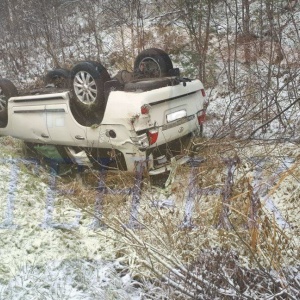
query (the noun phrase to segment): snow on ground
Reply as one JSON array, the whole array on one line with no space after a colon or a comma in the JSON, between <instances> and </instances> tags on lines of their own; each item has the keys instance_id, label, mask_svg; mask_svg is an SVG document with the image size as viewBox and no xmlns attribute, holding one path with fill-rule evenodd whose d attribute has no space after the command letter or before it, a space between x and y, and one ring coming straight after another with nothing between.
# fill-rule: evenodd
<instances>
[{"instance_id":1,"label":"snow on ground","mask_svg":"<svg viewBox=\"0 0 300 300\"><path fill-rule=\"evenodd\" d=\"M21 267L14 277L7 282L6 286L0 285L0 295L1 299L21 299L75 299L123 299L134 300L141 299L141 291L137 282L136 286L128 273L122 277L119 275L120 267L117 262L105 262L102 260L70 259L62 260L50 260L43 265L33 264L27 264ZM125 267L121 266L121 270Z\"/></svg>"},{"instance_id":2,"label":"snow on ground","mask_svg":"<svg viewBox=\"0 0 300 300\"><path fill-rule=\"evenodd\" d=\"M83 212L71 202L59 197L55 199L55 205L49 201L53 196L53 190L49 189L49 177L46 172L33 164L25 164L14 152L13 148L20 145L17 141L13 146L5 146L1 143L0 166L1 181L0 210L0 299L113 299L142 299L144 292L139 283L132 279L130 273L120 259L116 259L116 254L119 250L110 236L111 232L103 231L101 235L90 227L94 221L93 216Z\"/></svg>"},{"instance_id":3,"label":"snow on ground","mask_svg":"<svg viewBox=\"0 0 300 300\"><path fill-rule=\"evenodd\" d=\"M164 296L163 291L149 282L140 283L135 277L141 267L134 251L124 259L125 254L130 245L122 243L111 229L94 228L98 221L95 217L94 203L96 199L94 191L87 193L91 204L86 211L73 201L72 194L55 194L53 178L43 169L33 163L24 163L19 142L8 138L0 138L0 191L0 299L10 300L49 299L159 299ZM278 240L286 236L287 246L282 251L284 257L283 264L287 266L299 263L300 235L299 211L300 187L299 144L267 142L278 137L277 133L281 134L283 129L277 118L272 122L264 135L259 132L255 137L266 141L253 141L245 146L233 141L235 152L243 162L237 169L236 180L245 178L259 195L264 215L276 221L271 225L278 226L279 237L274 235ZM218 232L204 221L212 221L211 212L218 204L227 168L211 174L213 183L208 189L209 193L200 195L193 191L188 191L191 172L183 168L178 172L174 182L169 189L146 192L143 189L140 215L147 221L147 215L153 218L151 225L159 224L161 216L169 224L174 225L174 244L180 246L186 241L194 243L195 249L188 249L196 255L203 245L218 246ZM219 143L211 137L244 138L261 124L261 120L253 120L253 113L261 109L261 96L255 95L253 102L241 101L247 73L240 61L237 61L239 79L237 84L241 89L241 94L229 93L226 73L219 77L218 87L208 92L210 101L207 113L208 121L205 127L205 134L209 143ZM106 218L110 220L110 216L115 210L122 219L129 220L131 196L116 197L105 203ZM38 48L34 57L30 58L31 74L20 75L19 82L36 80L35 74L41 74L52 65L49 58L41 59L41 52ZM297 61L296 42L287 37L295 30L291 21L284 29L285 52L289 54L287 63ZM299 139L299 110L291 108L285 115L293 129L290 133L286 131L284 137ZM293 95L292 89L288 87L276 94L283 109L299 94L298 86ZM94 51L93 47L83 47L87 42L91 45L95 42L83 36L78 43L83 50L78 57L82 59L89 56ZM113 39L111 33L102 37L109 53L118 48L114 43L121 44L119 39ZM277 92L285 84L286 76L280 78L272 77L272 88ZM262 86L269 70L258 64L257 78L253 77L256 81L262 80ZM220 16L220 20L216 15L214 20L219 34L225 33L226 26ZM193 225L193 230L187 234L178 230L184 225ZM66 53L76 52L76 46L70 46ZM244 256L242 260L247 267L250 263L248 257ZM212 38L213 47L218 48L217 37ZM210 181L206 177L206 173L201 174L201 182ZM224 66L219 61L218 67L221 71ZM130 31L125 43L130 43ZM197 196L186 201L188 195ZM185 57L180 57L178 61L184 62ZM252 5L253 11L257 10L258 6ZM230 24L234 27L235 22L233 18ZM299 21L299 12L294 18ZM220 153L220 158L228 154ZM160 233L161 227L154 233ZM81 185L76 181L73 185ZM275 65L273 72L277 73ZM172 254L177 249L171 249Z\"/></svg>"},{"instance_id":4,"label":"snow on ground","mask_svg":"<svg viewBox=\"0 0 300 300\"><path fill-rule=\"evenodd\" d=\"M265 133L260 130L253 140L248 140L250 133L261 125L259 120L250 117L246 115L241 118L238 112L231 111L235 108L235 102L241 102L240 96L233 94L229 94L221 97L218 89L208 90L210 101L207 112L208 118L204 131L204 135L209 139L220 138L232 138L239 137L242 144L236 148L236 152L240 157L244 164L250 164L255 169L252 173L251 169L247 175L253 177L253 187L258 186L257 191L265 208L273 214L282 228L298 226L299 203L300 199L299 188L300 175L299 164L299 129L290 133L283 129L280 123L277 119L270 123ZM296 124L299 112L292 109L287 111L288 118L290 122ZM289 102L283 92L279 101L287 108ZM236 119L238 123L230 127L230 122L234 123ZM231 121L228 116L232 117Z\"/></svg>"},{"instance_id":5,"label":"snow on ground","mask_svg":"<svg viewBox=\"0 0 300 300\"><path fill-rule=\"evenodd\" d=\"M90 204L86 210L72 200L72 191L57 194L54 188L56 184L48 172L33 162L26 162L20 151L20 143L10 138L1 138L0 171L1 176L0 215L0 299L96 299L146 299L151 292L157 300L162 291L149 282L139 282L134 279L140 268L135 252L128 255L125 262L123 256L126 246L121 240L116 241L116 235L112 230L95 227L98 221L95 217L95 191L89 191ZM299 204L300 194L299 183L300 175L298 147L292 144L257 144L253 142L244 147L235 146L243 165L238 170L237 178L245 176L252 182L253 190L259 192L263 209L270 219L274 218L275 222L289 239L289 243L284 255L285 265L294 265L299 255ZM179 236L174 243L181 247L181 234L179 228L188 224L195 226L191 234L194 238L193 243L198 246L193 251L196 256L198 247L202 247L205 240L210 246L217 245L218 234L214 228L208 228L203 239L204 216L208 215L217 202L223 182L224 172L217 174L221 181L219 186L214 185L211 192L186 200L191 193L189 183L191 172L184 169L177 174L174 182L168 190L142 191L142 201L136 208L146 223L149 215L154 219L149 224L153 226L160 221L160 217L173 224L174 234ZM104 204L105 210L104 217L110 220L114 213L124 221L130 220L131 196L116 196ZM214 106L224 107L224 99L216 97ZM214 121L209 119L205 134L210 135L210 123ZM260 161L253 170L253 159ZM248 264L247 258L243 258L246 266ZM74 181L75 186L81 184Z\"/></svg>"}]
</instances>

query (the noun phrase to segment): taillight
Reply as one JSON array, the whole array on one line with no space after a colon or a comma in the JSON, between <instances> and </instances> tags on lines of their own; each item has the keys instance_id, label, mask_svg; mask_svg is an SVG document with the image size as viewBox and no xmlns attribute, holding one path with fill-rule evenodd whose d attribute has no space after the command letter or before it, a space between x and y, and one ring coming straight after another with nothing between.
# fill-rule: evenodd
<instances>
[{"instance_id":1,"label":"taillight","mask_svg":"<svg viewBox=\"0 0 300 300\"><path fill-rule=\"evenodd\" d=\"M156 143L156 142L158 138L158 129L152 129L148 131L149 144L151 145L155 143Z\"/></svg>"},{"instance_id":2,"label":"taillight","mask_svg":"<svg viewBox=\"0 0 300 300\"><path fill-rule=\"evenodd\" d=\"M206 118L206 111L204 110L200 111L197 113L198 124L200 125L204 123Z\"/></svg>"},{"instance_id":3,"label":"taillight","mask_svg":"<svg viewBox=\"0 0 300 300\"><path fill-rule=\"evenodd\" d=\"M206 94L204 89L201 89L202 96L205 97L206 97Z\"/></svg>"},{"instance_id":4,"label":"taillight","mask_svg":"<svg viewBox=\"0 0 300 300\"><path fill-rule=\"evenodd\" d=\"M151 106L147 104L146 104L142 106L141 109L141 114L149 114L149 113Z\"/></svg>"},{"instance_id":5,"label":"taillight","mask_svg":"<svg viewBox=\"0 0 300 300\"><path fill-rule=\"evenodd\" d=\"M158 129L153 128L149 130L148 131L134 137L131 137L132 142L141 150L145 150L151 145L157 142L159 131Z\"/></svg>"}]
</instances>

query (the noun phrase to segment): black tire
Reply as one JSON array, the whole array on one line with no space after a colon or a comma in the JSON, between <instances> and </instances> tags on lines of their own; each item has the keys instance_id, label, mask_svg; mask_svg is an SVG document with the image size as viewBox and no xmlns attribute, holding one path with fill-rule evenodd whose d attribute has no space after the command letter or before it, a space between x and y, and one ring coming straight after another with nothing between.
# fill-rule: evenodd
<instances>
[{"instance_id":1,"label":"black tire","mask_svg":"<svg viewBox=\"0 0 300 300\"><path fill-rule=\"evenodd\" d=\"M173 65L171 60L168 54L164 51L160 49L155 48L151 48L143 51L137 56L134 63L134 67L135 77L139 78L140 77L151 78L168 76L169 71L173 69Z\"/></svg>"},{"instance_id":2,"label":"black tire","mask_svg":"<svg viewBox=\"0 0 300 300\"><path fill-rule=\"evenodd\" d=\"M7 123L7 117L8 119L7 110L7 103L9 98L13 97L18 95L18 92L15 86L10 80L4 79L0 79L0 119L1 123Z\"/></svg>"},{"instance_id":3,"label":"black tire","mask_svg":"<svg viewBox=\"0 0 300 300\"><path fill-rule=\"evenodd\" d=\"M55 69L48 72L45 77L45 85L52 85L57 88L67 88L69 87L69 83L70 71L65 69Z\"/></svg>"},{"instance_id":4,"label":"black tire","mask_svg":"<svg viewBox=\"0 0 300 300\"><path fill-rule=\"evenodd\" d=\"M105 108L105 102L104 83L111 79L107 71L100 63L96 62L82 62L77 64L72 68L70 77L71 83L72 102L78 109L83 111L85 116L93 115L93 113Z\"/></svg>"},{"instance_id":5,"label":"black tire","mask_svg":"<svg viewBox=\"0 0 300 300\"><path fill-rule=\"evenodd\" d=\"M96 69L99 74L101 73L104 68L106 70L102 64L100 62L96 61L84 61L91 64L96 68Z\"/></svg>"},{"instance_id":6,"label":"black tire","mask_svg":"<svg viewBox=\"0 0 300 300\"><path fill-rule=\"evenodd\" d=\"M73 102L73 98L71 98L71 106L70 106L72 114L76 121L83 126L90 127L95 124L99 124L102 121L104 113L104 110L97 112L90 111L86 109L82 109L81 107L77 107Z\"/></svg>"}]
</instances>

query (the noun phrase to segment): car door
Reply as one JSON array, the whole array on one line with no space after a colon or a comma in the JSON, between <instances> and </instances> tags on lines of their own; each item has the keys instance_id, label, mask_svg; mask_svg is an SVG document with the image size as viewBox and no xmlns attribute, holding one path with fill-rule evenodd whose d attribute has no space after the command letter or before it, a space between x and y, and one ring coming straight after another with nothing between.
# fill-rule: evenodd
<instances>
[{"instance_id":1,"label":"car door","mask_svg":"<svg viewBox=\"0 0 300 300\"><path fill-rule=\"evenodd\" d=\"M41 142L46 143L50 141L50 138L47 126L46 119L45 105L39 104L37 105L20 105L12 107L12 112L9 117L9 121L11 125L11 131L10 135L21 139L26 141L37 142Z\"/></svg>"},{"instance_id":2,"label":"car door","mask_svg":"<svg viewBox=\"0 0 300 300\"><path fill-rule=\"evenodd\" d=\"M46 104L46 120L47 128L51 142L51 143L61 145L87 147L87 136L86 132L87 128L77 123L69 109L69 106L65 103L56 103L52 104Z\"/></svg>"}]
</instances>

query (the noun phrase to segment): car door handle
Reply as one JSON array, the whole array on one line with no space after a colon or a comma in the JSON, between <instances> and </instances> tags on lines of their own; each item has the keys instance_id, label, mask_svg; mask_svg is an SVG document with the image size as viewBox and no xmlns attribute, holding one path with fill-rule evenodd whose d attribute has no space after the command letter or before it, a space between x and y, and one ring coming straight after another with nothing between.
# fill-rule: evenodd
<instances>
[{"instance_id":1,"label":"car door handle","mask_svg":"<svg viewBox=\"0 0 300 300\"><path fill-rule=\"evenodd\" d=\"M85 140L85 138L83 136L77 135L74 137L78 140Z\"/></svg>"},{"instance_id":2,"label":"car door handle","mask_svg":"<svg viewBox=\"0 0 300 300\"><path fill-rule=\"evenodd\" d=\"M43 133L42 132L41 137L45 138L49 138L49 135L47 135Z\"/></svg>"}]
</instances>

